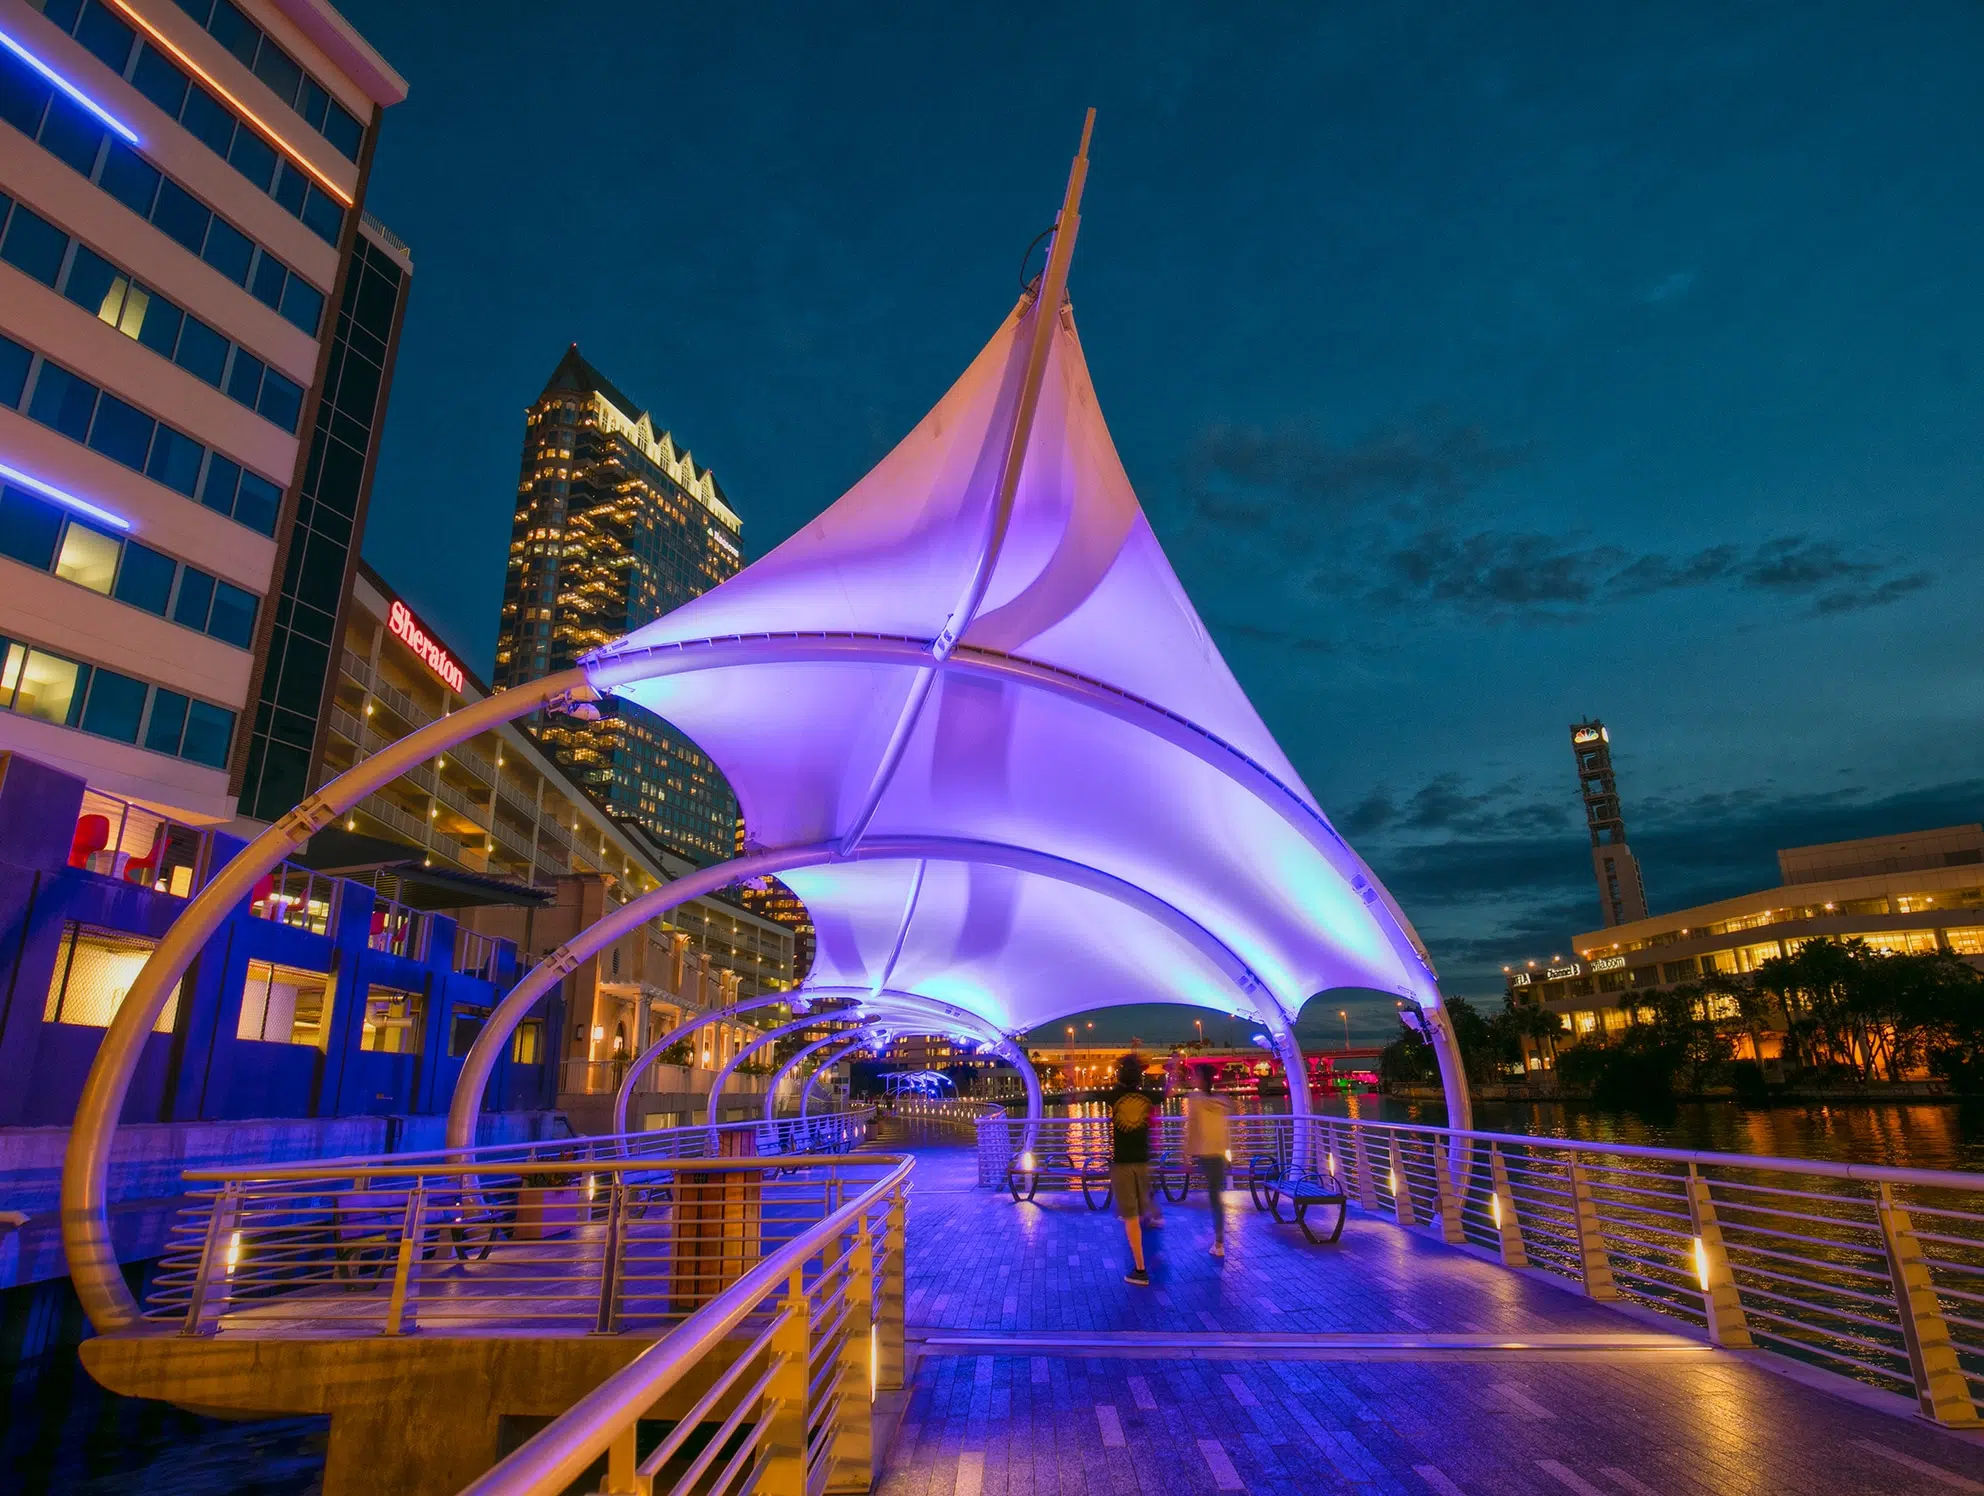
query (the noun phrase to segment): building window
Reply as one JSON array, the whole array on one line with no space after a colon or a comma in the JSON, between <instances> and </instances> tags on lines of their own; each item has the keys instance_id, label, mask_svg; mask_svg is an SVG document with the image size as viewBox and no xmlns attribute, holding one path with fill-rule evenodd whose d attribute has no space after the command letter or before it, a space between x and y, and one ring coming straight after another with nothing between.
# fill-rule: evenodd
<instances>
[{"instance_id":1,"label":"building window","mask_svg":"<svg viewBox=\"0 0 1984 1496\"><path fill-rule=\"evenodd\" d=\"M251 960L244 989L236 1037L243 1040L301 1045L323 1049L327 1041L331 1002L330 974Z\"/></svg>"},{"instance_id":2,"label":"building window","mask_svg":"<svg viewBox=\"0 0 1984 1496\"><path fill-rule=\"evenodd\" d=\"M65 927L44 1008L44 1021L102 1028L107 1027L123 1003L127 993L156 946L156 941L69 921ZM156 1033L171 1033L184 980L175 986L152 1030Z\"/></svg>"},{"instance_id":3,"label":"building window","mask_svg":"<svg viewBox=\"0 0 1984 1496\"><path fill-rule=\"evenodd\" d=\"M1734 954L1738 971L1747 973L1756 971L1764 962L1780 955L1779 942L1772 941L1737 948Z\"/></svg>"},{"instance_id":4,"label":"building window","mask_svg":"<svg viewBox=\"0 0 1984 1496\"><path fill-rule=\"evenodd\" d=\"M128 742L214 768L224 768L234 723L233 712L102 668L85 665L23 642L0 639L0 709Z\"/></svg>"},{"instance_id":5,"label":"building window","mask_svg":"<svg viewBox=\"0 0 1984 1496\"><path fill-rule=\"evenodd\" d=\"M1683 958L1682 960L1663 963L1661 967L1662 982L1669 984L1691 980L1698 974L1697 963L1694 958Z\"/></svg>"},{"instance_id":6,"label":"building window","mask_svg":"<svg viewBox=\"0 0 1984 1496\"><path fill-rule=\"evenodd\" d=\"M1936 951L1938 947L1934 931L1917 930L1868 933L1855 937L1864 941L1871 950L1885 954L1928 954Z\"/></svg>"},{"instance_id":7,"label":"building window","mask_svg":"<svg viewBox=\"0 0 1984 1496\"><path fill-rule=\"evenodd\" d=\"M368 989L359 1048L364 1051L397 1054L419 1053L422 1021L424 1017L424 994L372 984Z\"/></svg>"},{"instance_id":8,"label":"building window","mask_svg":"<svg viewBox=\"0 0 1984 1496\"><path fill-rule=\"evenodd\" d=\"M1984 955L1984 925L1949 929L1943 932L1950 950L1959 955L1970 956Z\"/></svg>"},{"instance_id":9,"label":"building window","mask_svg":"<svg viewBox=\"0 0 1984 1496\"><path fill-rule=\"evenodd\" d=\"M488 1006L462 1004L455 1006L450 1013L448 1054L452 1059L466 1056L487 1023L491 1010Z\"/></svg>"},{"instance_id":10,"label":"building window","mask_svg":"<svg viewBox=\"0 0 1984 1496\"><path fill-rule=\"evenodd\" d=\"M57 90L14 53L0 49L0 117L185 248L312 337L317 336L325 298L321 292L125 144L115 139L95 117Z\"/></svg>"}]
</instances>

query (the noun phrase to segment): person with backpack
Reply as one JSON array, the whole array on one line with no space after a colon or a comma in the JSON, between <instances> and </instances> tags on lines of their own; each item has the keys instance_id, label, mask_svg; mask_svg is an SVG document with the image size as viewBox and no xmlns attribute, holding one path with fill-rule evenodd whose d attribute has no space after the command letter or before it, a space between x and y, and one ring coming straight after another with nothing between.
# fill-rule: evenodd
<instances>
[{"instance_id":1,"label":"person with backpack","mask_svg":"<svg viewBox=\"0 0 1984 1496\"><path fill-rule=\"evenodd\" d=\"M1223 1202L1230 1144L1230 1104L1212 1089L1212 1068L1198 1067L1198 1090L1187 1096L1184 1105L1184 1153L1189 1166L1196 1165L1205 1177L1214 1230L1211 1255L1219 1260L1225 1257L1225 1238Z\"/></svg>"},{"instance_id":2,"label":"person with backpack","mask_svg":"<svg viewBox=\"0 0 1984 1496\"><path fill-rule=\"evenodd\" d=\"M1133 1267L1125 1276L1127 1283L1148 1287L1150 1280L1145 1264L1143 1229L1162 1226L1162 1213L1150 1178L1150 1132L1158 1111L1158 1099L1144 1089L1145 1059L1133 1052L1118 1059L1115 1087L1105 1096L1112 1124L1111 1186L1116 1212L1124 1225Z\"/></svg>"}]
</instances>

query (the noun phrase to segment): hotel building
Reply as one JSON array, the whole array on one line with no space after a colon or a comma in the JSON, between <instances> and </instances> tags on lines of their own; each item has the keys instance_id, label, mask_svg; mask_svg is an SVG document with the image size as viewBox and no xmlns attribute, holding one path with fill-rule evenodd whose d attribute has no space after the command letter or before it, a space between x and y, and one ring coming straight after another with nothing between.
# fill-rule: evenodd
<instances>
[{"instance_id":1,"label":"hotel building","mask_svg":"<svg viewBox=\"0 0 1984 1496\"><path fill-rule=\"evenodd\" d=\"M568 349L528 412L496 658L496 684L505 687L573 666L589 650L612 641L699 595L742 569L741 526L712 475L582 356L576 344ZM706 866L731 857L738 817L734 796L711 760L660 719L630 703L608 700L596 724L547 713L535 730L577 781L664 851Z\"/></svg>"},{"instance_id":2,"label":"hotel building","mask_svg":"<svg viewBox=\"0 0 1984 1496\"><path fill-rule=\"evenodd\" d=\"M1909 834L1786 849L1777 853L1781 881L1774 888L1579 934L1549 960L1526 959L1503 969L1511 1000L1534 1001L1563 1016L1566 1028L1579 1037L1617 1033L1632 1021L1632 1012L1652 992L1722 974L1746 975L1773 957L1792 955L1811 938L1859 939L1878 951L1907 952L1951 951L1984 967L1984 826L1972 824Z\"/></svg>"},{"instance_id":3,"label":"hotel building","mask_svg":"<svg viewBox=\"0 0 1984 1496\"><path fill-rule=\"evenodd\" d=\"M525 726L511 722L465 742L361 801L338 827L314 837L305 859L313 867L364 881L412 907L450 908L465 929L512 942L529 965L620 903L691 871L691 864L655 848L574 780ZM589 1098L614 1091L628 1061L692 1013L793 987L793 936L784 925L728 902L711 898L694 900L589 958L565 983L557 1044L559 1106L585 1115ZM320 784L420 727L489 693L451 647L369 566L360 561L354 574L322 737L325 754L311 782ZM721 1067L756 1031L743 1023L713 1026L689 1070ZM682 1097L709 1081L656 1066L651 1110L676 1113L691 1108ZM751 1087L732 1080L740 1103Z\"/></svg>"},{"instance_id":4,"label":"hotel building","mask_svg":"<svg viewBox=\"0 0 1984 1496\"><path fill-rule=\"evenodd\" d=\"M401 78L321 0L0 0L0 580L0 749L32 757L107 793L207 826L298 799L311 754L291 718L315 716L364 494L409 260L361 210L382 113L407 93Z\"/></svg>"}]
</instances>

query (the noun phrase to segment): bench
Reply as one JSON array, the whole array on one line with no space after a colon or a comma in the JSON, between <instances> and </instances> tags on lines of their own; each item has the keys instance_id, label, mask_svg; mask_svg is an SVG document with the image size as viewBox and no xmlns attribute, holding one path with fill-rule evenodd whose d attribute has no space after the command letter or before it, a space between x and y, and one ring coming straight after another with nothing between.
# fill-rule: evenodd
<instances>
[{"instance_id":1,"label":"bench","mask_svg":"<svg viewBox=\"0 0 1984 1496\"><path fill-rule=\"evenodd\" d=\"M1340 1237L1347 1215L1348 1197L1341 1182L1335 1175L1304 1168L1284 1170L1274 1179L1265 1183L1263 1189L1269 1212L1279 1224L1298 1224L1311 1244L1335 1243ZM1334 1222L1326 1237L1319 1237L1309 1223L1309 1211L1319 1208L1336 1210ZM1290 1214L1283 1215L1284 1203Z\"/></svg>"},{"instance_id":2,"label":"bench","mask_svg":"<svg viewBox=\"0 0 1984 1496\"><path fill-rule=\"evenodd\" d=\"M1029 1152L1018 1155L1008 1167L1007 1185L1015 1203L1032 1202L1042 1180L1080 1188L1087 1206L1092 1212L1108 1208L1112 1199L1112 1187L1108 1163L1084 1157L1079 1163L1071 1153L1057 1153L1038 1158Z\"/></svg>"}]
</instances>

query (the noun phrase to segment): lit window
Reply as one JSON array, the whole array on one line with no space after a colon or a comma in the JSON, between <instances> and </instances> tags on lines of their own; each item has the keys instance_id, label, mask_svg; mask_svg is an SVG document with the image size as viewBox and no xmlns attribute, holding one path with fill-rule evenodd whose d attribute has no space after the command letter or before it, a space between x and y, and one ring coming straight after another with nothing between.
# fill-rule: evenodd
<instances>
[{"instance_id":1,"label":"lit window","mask_svg":"<svg viewBox=\"0 0 1984 1496\"><path fill-rule=\"evenodd\" d=\"M250 961L235 1037L241 1040L323 1047L327 1040L330 1009L330 976L326 973L278 965L261 961Z\"/></svg>"},{"instance_id":2,"label":"lit window","mask_svg":"<svg viewBox=\"0 0 1984 1496\"><path fill-rule=\"evenodd\" d=\"M44 1008L44 1021L103 1028L109 1025L156 945L155 941L71 922L65 928ZM182 983L175 986L152 1030L157 1033L170 1033L174 1025Z\"/></svg>"},{"instance_id":3,"label":"lit window","mask_svg":"<svg viewBox=\"0 0 1984 1496\"><path fill-rule=\"evenodd\" d=\"M374 985L368 988L360 1045L360 1050L398 1054L419 1053L425 1000L422 994Z\"/></svg>"}]
</instances>

